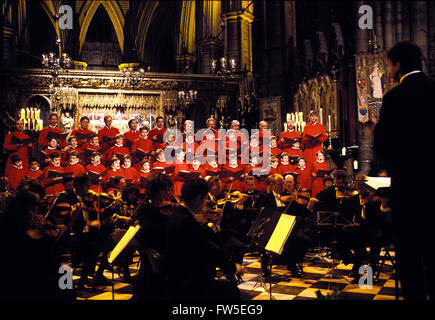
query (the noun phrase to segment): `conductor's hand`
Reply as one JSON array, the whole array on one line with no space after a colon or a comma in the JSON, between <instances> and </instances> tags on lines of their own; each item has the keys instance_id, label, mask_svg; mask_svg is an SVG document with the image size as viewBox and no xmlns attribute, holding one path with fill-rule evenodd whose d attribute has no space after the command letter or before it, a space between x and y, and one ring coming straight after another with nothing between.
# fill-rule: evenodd
<instances>
[{"instance_id":1,"label":"conductor's hand","mask_svg":"<svg viewBox=\"0 0 435 320\"><path fill-rule=\"evenodd\" d=\"M239 263L235 263L236 271L235 270L235 275L243 275L245 271L244 267Z\"/></svg>"}]
</instances>

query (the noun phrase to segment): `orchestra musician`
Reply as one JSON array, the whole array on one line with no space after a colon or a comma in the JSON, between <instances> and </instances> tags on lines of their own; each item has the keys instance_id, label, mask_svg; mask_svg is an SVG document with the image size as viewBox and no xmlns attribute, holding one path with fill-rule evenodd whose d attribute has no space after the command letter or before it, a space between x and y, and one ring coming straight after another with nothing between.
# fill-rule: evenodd
<instances>
[{"instance_id":1,"label":"orchestra musician","mask_svg":"<svg viewBox=\"0 0 435 320\"><path fill-rule=\"evenodd\" d=\"M176 298L200 300L208 300L219 299L230 300L239 298L239 291L235 283L220 279L216 281L216 267L220 267L226 274L231 276L239 274L242 269L240 264L235 264L229 260L226 251L220 242L218 236L204 221L203 211L209 191L208 183L199 177L184 182L181 194L181 204L176 207L173 213L169 216L167 228L167 254L170 279L173 284L173 291ZM183 261L182 265L178 261Z\"/></svg>"}]
</instances>

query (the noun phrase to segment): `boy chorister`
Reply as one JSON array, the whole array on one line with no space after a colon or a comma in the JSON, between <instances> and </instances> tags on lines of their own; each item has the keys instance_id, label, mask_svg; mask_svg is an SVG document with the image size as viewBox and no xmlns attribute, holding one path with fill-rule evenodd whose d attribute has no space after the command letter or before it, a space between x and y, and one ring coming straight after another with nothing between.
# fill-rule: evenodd
<instances>
[{"instance_id":1,"label":"boy chorister","mask_svg":"<svg viewBox=\"0 0 435 320\"><path fill-rule=\"evenodd\" d=\"M12 191L16 191L17 188L22 179L26 176L27 172L27 170L23 168L22 160L20 156L16 154L13 154L10 159L12 165L8 173L7 177L9 181L9 186Z\"/></svg>"},{"instance_id":2,"label":"boy chorister","mask_svg":"<svg viewBox=\"0 0 435 320\"><path fill-rule=\"evenodd\" d=\"M91 156L91 163L87 165L85 169L87 173L91 180L90 190L98 193L103 191L101 187L99 191L98 184L103 180L102 177L104 176L106 169L101 163L101 154L98 152L94 152Z\"/></svg>"},{"instance_id":3,"label":"boy chorister","mask_svg":"<svg viewBox=\"0 0 435 320\"><path fill-rule=\"evenodd\" d=\"M55 151L49 155L50 160L50 164L43 171L43 184L47 196L53 196L58 193L60 193L64 191L63 179L64 169L61 165L61 157L59 151Z\"/></svg>"},{"instance_id":4,"label":"boy chorister","mask_svg":"<svg viewBox=\"0 0 435 320\"><path fill-rule=\"evenodd\" d=\"M64 170L66 173L68 172L72 173L73 178L74 177L81 173L85 173L85 169L84 166L79 163L80 162L79 155L77 151L73 151L69 153L68 165L66 166Z\"/></svg>"}]
</instances>

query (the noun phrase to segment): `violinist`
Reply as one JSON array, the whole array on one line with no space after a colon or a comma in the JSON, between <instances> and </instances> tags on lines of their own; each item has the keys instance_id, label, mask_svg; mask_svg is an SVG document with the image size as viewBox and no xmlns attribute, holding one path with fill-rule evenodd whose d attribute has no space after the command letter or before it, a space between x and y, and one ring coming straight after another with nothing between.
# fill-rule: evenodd
<instances>
[{"instance_id":1,"label":"violinist","mask_svg":"<svg viewBox=\"0 0 435 320\"><path fill-rule=\"evenodd\" d=\"M203 223L204 219L202 215L210 188L205 180L198 178L187 180L183 185L181 195L181 203L169 217L167 229L168 260L169 276L173 286L172 290L175 299L180 298L190 300L208 300L221 299L232 300L239 299L240 294L236 284L227 280L216 280L216 267L220 267L227 275L232 276L241 272L241 265L233 263L229 258L227 252L219 239L219 232L215 233L210 227Z\"/></svg>"},{"instance_id":2,"label":"violinist","mask_svg":"<svg viewBox=\"0 0 435 320\"><path fill-rule=\"evenodd\" d=\"M357 222L356 216L360 211L360 201L358 192L349 185L347 175L344 170L338 169L333 173L334 185L318 193L316 198L311 198L308 207L311 210L316 211L338 212L340 216L340 221L348 221L349 227L343 228L336 228L324 231L319 235L328 241L336 241L337 253L345 265L350 263L354 265L350 273L353 276L358 276L358 270L364 253L360 243L358 226L353 222Z\"/></svg>"},{"instance_id":3,"label":"violinist","mask_svg":"<svg viewBox=\"0 0 435 320\"><path fill-rule=\"evenodd\" d=\"M148 258L147 254L150 249L155 251L164 257L167 255L166 246L166 231L168 220L168 215L164 214L161 209L163 204L171 199L173 184L170 177L162 173L157 172L153 172L148 177L145 188L146 192L144 202L137 211L137 217L133 218L138 222L141 227L136 238L142 263L141 263L134 291L134 295L136 299L159 299L164 298L165 293L165 289L160 279L155 276L152 270L152 266L147 262Z\"/></svg>"}]
</instances>

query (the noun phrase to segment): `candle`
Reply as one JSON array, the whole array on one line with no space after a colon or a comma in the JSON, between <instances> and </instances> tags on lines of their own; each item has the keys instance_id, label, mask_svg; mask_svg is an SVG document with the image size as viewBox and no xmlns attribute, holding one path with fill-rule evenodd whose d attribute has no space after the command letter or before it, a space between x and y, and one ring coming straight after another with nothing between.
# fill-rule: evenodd
<instances>
[{"instance_id":1,"label":"candle","mask_svg":"<svg viewBox=\"0 0 435 320\"><path fill-rule=\"evenodd\" d=\"M343 147L341 153L342 156L345 156L346 154L346 147Z\"/></svg>"},{"instance_id":2,"label":"candle","mask_svg":"<svg viewBox=\"0 0 435 320\"><path fill-rule=\"evenodd\" d=\"M301 129L302 133L306 124L306 122L302 121L301 125L302 127L302 131Z\"/></svg>"},{"instance_id":3,"label":"candle","mask_svg":"<svg viewBox=\"0 0 435 320\"><path fill-rule=\"evenodd\" d=\"M43 120L41 119L38 120L39 126L39 130L42 130L43 128Z\"/></svg>"},{"instance_id":4,"label":"candle","mask_svg":"<svg viewBox=\"0 0 435 320\"><path fill-rule=\"evenodd\" d=\"M354 170L358 170L358 161L356 160L353 161L353 166Z\"/></svg>"},{"instance_id":5,"label":"candle","mask_svg":"<svg viewBox=\"0 0 435 320\"><path fill-rule=\"evenodd\" d=\"M21 120L25 119L25 110L22 108L20 112L20 118Z\"/></svg>"},{"instance_id":6,"label":"candle","mask_svg":"<svg viewBox=\"0 0 435 320\"><path fill-rule=\"evenodd\" d=\"M320 113L319 111L320 115L320 123L323 124L323 110L324 109L320 108Z\"/></svg>"},{"instance_id":7,"label":"candle","mask_svg":"<svg viewBox=\"0 0 435 320\"><path fill-rule=\"evenodd\" d=\"M287 129L287 123L284 123L284 132L287 131L288 127Z\"/></svg>"},{"instance_id":8,"label":"candle","mask_svg":"<svg viewBox=\"0 0 435 320\"><path fill-rule=\"evenodd\" d=\"M40 118L40 109L38 109L36 113L36 119L39 120Z\"/></svg>"},{"instance_id":9,"label":"candle","mask_svg":"<svg viewBox=\"0 0 435 320\"><path fill-rule=\"evenodd\" d=\"M290 113L287 113L286 115L286 119L287 121L291 119L290 117Z\"/></svg>"},{"instance_id":10,"label":"candle","mask_svg":"<svg viewBox=\"0 0 435 320\"><path fill-rule=\"evenodd\" d=\"M150 114L149 127L151 131L152 127L152 122L151 119L152 121L151 116L151 112Z\"/></svg>"},{"instance_id":11,"label":"candle","mask_svg":"<svg viewBox=\"0 0 435 320\"><path fill-rule=\"evenodd\" d=\"M328 122L329 132L331 132L331 115L328 115Z\"/></svg>"}]
</instances>

